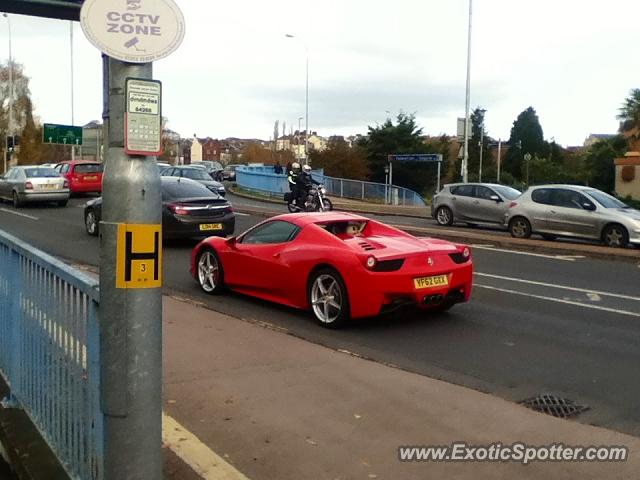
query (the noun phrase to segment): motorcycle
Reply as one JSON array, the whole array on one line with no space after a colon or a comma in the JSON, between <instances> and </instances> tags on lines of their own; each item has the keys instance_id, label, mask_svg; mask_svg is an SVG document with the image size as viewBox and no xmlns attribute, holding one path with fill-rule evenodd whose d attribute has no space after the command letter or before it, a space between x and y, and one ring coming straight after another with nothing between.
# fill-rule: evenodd
<instances>
[{"instance_id":1,"label":"motorcycle","mask_svg":"<svg viewBox=\"0 0 640 480\"><path fill-rule=\"evenodd\" d=\"M284 198L288 208L289 212L316 212L329 211L333 210L333 206L331 200L326 197L326 188L322 185L310 187L307 193L304 206L297 205L297 199L294 197L292 192L285 193Z\"/></svg>"}]
</instances>

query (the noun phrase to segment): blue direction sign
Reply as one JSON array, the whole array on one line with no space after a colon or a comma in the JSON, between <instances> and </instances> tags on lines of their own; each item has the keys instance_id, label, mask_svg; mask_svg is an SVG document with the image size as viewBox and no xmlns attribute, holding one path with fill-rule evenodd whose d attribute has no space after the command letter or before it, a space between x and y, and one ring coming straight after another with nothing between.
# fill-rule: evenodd
<instances>
[{"instance_id":1,"label":"blue direction sign","mask_svg":"<svg viewBox=\"0 0 640 480\"><path fill-rule=\"evenodd\" d=\"M442 162L444 157L440 154L403 154L401 155L389 155L389 160L402 161L425 162Z\"/></svg>"},{"instance_id":2,"label":"blue direction sign","mask_svg":"<svg viewBox=\"0 0 640 480\"><path fill-rule=\"evenodd\" d=\"M82 145L83 137L83 131L82 127L65 125L51 124L44 123L43 128L43 143L61 144L70 145Z\"/></svg>"}]
</instances>

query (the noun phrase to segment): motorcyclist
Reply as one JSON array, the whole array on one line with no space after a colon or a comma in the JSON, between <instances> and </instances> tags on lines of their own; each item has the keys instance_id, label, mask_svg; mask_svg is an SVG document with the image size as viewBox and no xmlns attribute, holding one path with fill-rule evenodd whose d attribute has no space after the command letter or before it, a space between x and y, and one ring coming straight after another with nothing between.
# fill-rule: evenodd
<instances>
[{"instance_id":1,"label":"motorcyclist","mask_svg":"<svg viewBox=\"0 0 640 480\"><path fill-rule=\"evenodd\" d=\"M298 206L304 208L305 201L308 194L310 188L314 185L320 185L321 183L312 178L311 171L311 167L308 165L304 165L302 168L302 172L299 178L299 197Z\"/></svg>"},{"instance_id":2,"label":"motorcyclist","mask_svg":"<svg viewBox=\"0 0 640 480\"><path fill-rule=\"evenodd\" d=\"M288 178L287 178L290 190L292 194L293 199L300 205L298 198L300 197L301 175L301 167L298 162L295 162L291 165L291 169L287 172Z\"/></svg>"}]
</instances>

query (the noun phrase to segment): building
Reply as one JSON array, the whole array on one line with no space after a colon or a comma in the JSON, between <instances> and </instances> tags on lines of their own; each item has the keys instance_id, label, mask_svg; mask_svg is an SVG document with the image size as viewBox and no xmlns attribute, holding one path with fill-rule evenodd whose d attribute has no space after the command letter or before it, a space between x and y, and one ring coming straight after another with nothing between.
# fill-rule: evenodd
<instances>
[{"instance_id":1,"label":"building","mask_svg":"<svg viewBox=\"0 0 640 480\"><path fill-rule=\"evenodd\" d=\"M596 143L613 138L617 136L616 134L589 134L589 135L585 140L583 145L586 149L590 147Z\"/></svg>"}]
</instances>

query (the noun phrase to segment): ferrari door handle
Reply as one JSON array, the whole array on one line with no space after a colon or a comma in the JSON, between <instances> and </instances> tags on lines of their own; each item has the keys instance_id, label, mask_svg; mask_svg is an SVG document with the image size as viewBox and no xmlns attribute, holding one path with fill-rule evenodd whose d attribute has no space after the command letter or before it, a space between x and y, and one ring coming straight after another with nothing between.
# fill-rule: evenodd
<instances>
[{"instance_id":1,"label":"ferrari door handle","mask_svg":"<svg viewBox=\"0 0 640 480\"><path fill-rule=\"evenodd\" d=\"M274 258L278 258L280 257L280 253L274 253L273 256Z\"/></svg>"}]
</instances>

